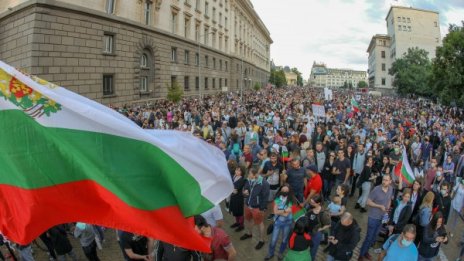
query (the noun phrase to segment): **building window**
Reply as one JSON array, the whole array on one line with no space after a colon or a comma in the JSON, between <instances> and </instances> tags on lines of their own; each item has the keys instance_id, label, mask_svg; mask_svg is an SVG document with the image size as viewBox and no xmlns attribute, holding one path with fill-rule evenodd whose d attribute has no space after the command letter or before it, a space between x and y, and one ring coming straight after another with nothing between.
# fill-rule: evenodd
<instances>
[{"instance_id":1,"label":"building window","mask_svg":"<svg viewBox=\"0 0 464 261\"><path fill-rule=\"evenodd\" d=\"M386 85L386 80L387 79L383 78L381 80L381 85L384 86Z\"/></svg>"},{"instance_id":2,"label":"building window","mask_svg":"<svg viewBox=\"0 0 464 261\"><path fill-rule=\"evenodd\" d=\"M186 18L185 17L184 24L184 36L185 38L189 38L190 34L190 19Z\"/></svg>"},{"instance_id":3,"label":"building window","mask_svg":"<svg viewBox=\"0 0 464 261\"><path fill-rule=\"evenodd\" d=\"M204 82L205 80L204 85L204 89L208 89L208 77L205 77L205 78Z\"/></svg>"},{"instance_id":4,"label":"building window","mask_svg":"<svg viewBox=\"0 0 464 261\"><path fill-rule=\"evenodd\" d=\"M150 25L151 21L151 9L152 3L150 1L146 1L144 7L144 21L146 25Z\"/></svg>"},{"instance_id":5,"label":"building window","mask_svg":"<svg viewBox=\"0 0 464 261\"><path fill-rule=\"evenodd\" d=\"M223 41L222 35L219 35L219 45L218 49L221 50L222 50L222 39Z\"/></svg>"},{"instance_id":6,"label":"building window","mask_svg":"<svg viewBox=\"0 0 464 261\"><path fill-rule=\"evenodd\" d=\"M439 43L439 38L436 38L436 43Z\"/></svg>"},{"instance_id":7,"label":"building window","mask_svg":"<svg viewBox=\"0 0 464 261\"><path fill-rule=\"evenodd\" d=\"M189 78L190 77L186 76L184 78L184 90L189 90Z\"/></svg>"},{"instance_id":8,"label":"building window","mask_svg":"<svg viewBox=\"0 0 464 261\"><path fill-rule=\"evenodd\" d=\"M171 27L171 32L174 34L178 33L177 32L177 13L172 12Z\"/></svg>"},{"instance_id":9,"label":"building window","mask_svg":"<svg viewBox=\"0 0 464 261\"><path fill-rule=\"evenodd\" d=\"M411 32L411 26L408 26L408 31Z\"/></svg>"},{"instance_id":10,"label":"building window","mask_svg":"<svg viewBox=\"0 0 464 261\"><path fill-rule=\"evenodd\" d=\"M216 20L216 8L213 7L212 10L212 19L214 23Z\"/></svg>"},{"instance_id":11,"label":"building window","mask_svg":"<svg viewBox=\"0 0 464 261\"><path fill-rule=\"evenodd\" d=\"M398 25L398 31L401 31L402 30L402 26L400 25Z\"/></svg>"},{"instance_id":12,"label":"building window","mask_svg":"<svg viewBox=\"0 0 464 261\"><path fill-rule=\"evenodd\" d=\"M218 22L221 27L222 25L222 14L223 13L219 12L219 21Z\"/></svg>"},{"instance_id":13,"label":"building window","mask_svg":"<svg viewBox=\"0 0 464 261\"><path fill-rule=\"evenodd\" d=\"M386 71L386 64L382 63L381 67L382 69L382 71Z\"/></svg>"},{"instance_id":14,"label":"building window","mask_svg":"<svg viewBox=\"0 0 464 261\"><path fill-rule=\"evenodd\" d=\"M177 62L177 48L173 47L171 49L171 61L173 62Z\"/></svg>"},{"instance_id":15,"label":"building window","mask_svg":"<svg viewBox=\"0 0 464 261\"><path fill-rule=\"evenodd\" d=\"M199 55L197 52L195 55L195 65L198 66L199 66Z\"/></svg>"},{"instance_id":16,"label":"building window","mask_svg":"<svg viewBox=\"0 0 464 261\"><path fill-rule=\"evenodd\" d=\"M215 48L216 46L216 34L214 31L212 34L212 47Z\"/></svg>"},{"instance_id":17,"label":"building window","mask_svg":"<svg viewBox=\"0 0 464 261\"><path fill-rule=\"evenodd\" d=\"M212 59L213 65L213 69L216 69L216 58L214 58Z\"/></svg>"},{"instance_id":18,"label":"building window","mask_svg":"<svg viewBox=\"0 0 464 261\"><path fill-rule=\"evenodd\" d=\"M103 95L113 95L114 93L114 83L113 79L114 75L110 74L112 75L107 74L109 75L103 75Z\"/></svg>"},{"instance_id":19,"label":"building window","mask_svg":"<svg viewBox=\"0 0 464 261\"><path fill-rule=\"evenodd\" d=\"M406 21L405 17L402 17L402 22L405 23L406 23Z\"/></svg>"},{"instance_id":20,"label":"building window","mask_svg":"<svg viewBox=\"0 0 464 261\"><path fill-rule=\"evenodd\" d=\"M190 51L186 50L184 52L184 64L189 64L189 52Z\"/></svg>"},{"instance_id":21,"label":"building window","mask_svg":"<svg viewBox=\"0 0 464 261\"><path fill-rule=\"evenodd\" d=\"M208 66L209 60L208 62L209 59L207 55L205 57L205 65L206 69Z\"/></svg>"},{"instance_id":22,"label":"building window","mask_svg":"<svg viewBox=\"0 0 464 261\"><path fill-rule=\"evenodd\" d=\"M107 54L113 54L114 46L114 35L105 33L104 36L104 48L103 52Z\"/></svg>"},{"instance_id":23,"label":"building window","mask_svg":"<svg viewBox=\"0 0 464 261\"><path fill-rule=\"evenodd\" d=\"M436 27L438 27L438 24L436 20L434 23L435 28Z\"/></svg>"},{"instance_id":24,"label":"building window","mask_svg":"<svg viewBox=\"0 0 464 261\"><path fill-rule=\"evenodd\" d=\"M144 76L143 75L140 79L140 92L147 92L148 90L148 77Z\"/></svg>"},{"instance_id":25,"label":"building window","mask_svg":"<svg viewBox=\"0 0 464 261\"><path fill-rule=\"evenodd\" d=\"M222 88L223 87L222 82L222 78L219 78L219 88Z\"/></svg>"},{"instance_id":26,"label":"building window","mask_svg":"<svg viewBox=\"0 0 464 261\"><path fill-rule=\"evenodd\" d=\"M224 43L225 47L225 52L228 52L228 37L225 37L225 45Z\"/></svg>"},{"instance_id":27,"label":"building window","mask_svg":"<svg viewBox=\"0 0 464 261\"><path fill-rule=\"evenodd\" d=\"M208 34L209 28L205 28L204 31L204 44L207 45L209 41L209 32Z\"/></svg>"},{"instance_id":28,"label":"building window","mask_svg":"<svg viewBox=\"0 0 464 261\"><path fill-rule=\"evenodd\" d=\"M225 61L225 71L228 71L228 61Z\"/></svg>"},{"instance_id":29,"label":"building window","mask_svg":"<svg viewBox=\"0 0 464 261\"><path fill-rule=\"evenodd\" d=\"M403 31L407 31L407 26L405 25L403 25Z\"/></svg>"},{"instance_id":30,"label":"building window","mask_svg":"<svg viewBox=\"0 0 464 261\"><path fill-rule=\"evenodd\" d=\"M397 19L398 22L401 22L401 17L398 16Z\"/></svg>"},{"instance_id":31,"label":"building window","mask_svg":"<svg viewBox=\"0 0 464 261\"><path fill-rule=\"evenodd\" d=\"M171 87L172 87L177 84L177 77L175 76L171 76Z\"/></svg>"},{"instance_id":32,"label":"building window","mask_svg":"<svg viewBox=\"0 0 464 261\"><path fill-rule=\"evenodd\" d=\"M212 80L212 88L215 89L216 88L216 84L214 83L216 83L216 79L214 77Z\"/></svg>"},{"instance_id":33,"label":"building window","mask_svg":"<svg viewBox=\"0 0 464 261\"><path fill-rule=\"evenodd\" d=\"M219 60L219 70L222 71L223 67L223 65L222 60Z\"/></svg>"},{"instance_id":34,"label":"building window","mask_svg":"<svg viewBox=\"0 0 464 261\"><path fill-rule=\"evenodd\" d=\"M227 24L228 26L228 19L226 16L224 22L224 26L227 30L228 29Z\"/></svg>"},{"instance_id":35,"label":"building window","mask_svg":"<svg viewBox=\"0 0 464 261\"><path fill-rule=\"evenodd\" d=\"M408 16L407 21L409 23L411 23L411 20Z\"/></svg>"},{"instance_id":36,"label":"building window","mask_svg":"<svg viewBox=\"0 0 464 261\"><path fill-rule=\"evenodd\" d=\"M200 40L200 25L198 22L195 26L195 37L197 42L201 41Z\"/></svg>"},{"instance_id":37,"label":"building window","mask_svg":"<svg viewBox=\"0 0 464 261\"><path fill-rule=\"evenodd\" d=\"M195 77L195 89L198 90L199 88L199 77L197 77L199 76Z\"/></svg>"},{"instance_id":38,"label":"building window","mask_svg":"<svg viewBox=\"0 0 464 261\"><path fill-rule=\"evenodd\" d=\"M385 58L385 51L381 51L381 58Z\"/></svg>"},{"instance_id":39,"label":"building window","mask_svg":"<svg viewBox=\"0 0 464 261\"><path fill-rule=\"evenodd\" d=\"M106 12L109 14L113 14L114 12L115 4L115 0L107 0L106 8Z\"/></svg>"},{"instance_id":40,"label":"building window","mask_svg":"<svg viewBox=\"0 0 464 261\"><path fill-rule=\"evenodd\" d=\"M142 68L147 68L148 62L148 58L146 54L142 54L141 58L140 65Z\"/></svg>"},{"instance_id":41,"label":"building window","mask_svg":"<svg viewBox=\"0 0 464 261\"><path fill-rule=\"evenodd\" d=\"M205 9L204 13L205 11L205 16L208 16L209 15L208 11L209 7L209 3L207 2L205 2Z\"/></svg>"},{"instance_id":42,"label":"building window","mask_svg":"<svg viewBox=\"0 0 464 261\"><path fill-rule=\"evenodd\" d=\"M227 79L228 78L224 79L224 86L227 87Z\"/></svg>"}]
</instances>

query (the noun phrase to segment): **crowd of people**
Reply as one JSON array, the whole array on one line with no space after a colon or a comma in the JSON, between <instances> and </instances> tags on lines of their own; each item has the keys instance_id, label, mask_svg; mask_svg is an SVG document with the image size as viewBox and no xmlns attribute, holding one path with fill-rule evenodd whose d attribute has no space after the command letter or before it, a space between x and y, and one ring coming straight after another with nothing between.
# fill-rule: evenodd
<instances>
[{"instance_id":1,"label":"crowd of people","mask_svg":"<svg viewBox=\"0 0 464 261\"><path fill-rule=\"evenodd\" d=\"M113 108L146 129L171 129L188 132L222 150L227 161L234 189L222 208L218 206L194 218L196 231L212 239L210 255L184 249L165 242L159 242L126 232L119 232L118 236L125 260L235 260L238 252L225 229L223 210L234 217L234 224L228 224L236 233L241 233L240 241L257 238L256 251L265 247L267 253L264 260L317 260L349 260L353 257L356 247L362 240L358 260L374 260L374 252L379 260L435 260L442 244L447 244L455 235L458 222L462 222L464 210L464 112L458 108L442 106L422 98L378 97L346 91L335 91L330 100L326 100L321 90L294 87L281 89L269 88L244 93L242 101L237 93L224 93L199 99L187 98L177 104L162 100L146 106ZM99 260L96 255L102 228L78 222L74 227L74 235L79 238L84 252L89 260ZM405 151L414 176L413 180L401 177L399 167ZM56 245L56 236L62 234L61 227L56 227L46 233L46 238ZM315 116L311 108L315 102L325 107L325 117ZM367 214L367 226L361 226L353 215L354 211ZM55 246L58 261L66 254L73 258L73 251L58 251ZM464 237L457 259L464 260ZM272 224L265 228L266 218ZM351 99L357 99L356 106L351 103ZM361 230L365 231L365 238L361 237Z\"/></svg>"}]
</instances>

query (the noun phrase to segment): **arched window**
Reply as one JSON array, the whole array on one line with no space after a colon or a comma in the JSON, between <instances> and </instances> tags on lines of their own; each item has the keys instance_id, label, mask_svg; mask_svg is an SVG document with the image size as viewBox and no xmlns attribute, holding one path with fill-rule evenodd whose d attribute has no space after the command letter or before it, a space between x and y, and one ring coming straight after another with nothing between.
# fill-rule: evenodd
<instances>
[{"instance_id":1,"label":"arched window","mask_svg":"<svg viewBox=\"0 0 464 261\"><path fill-rule=\"evenodd\" d=\"M143 53L145 54L142 54L140 62L140 66L143 68L147 68L148 63L148 59L147 54Z\"/></svg>"}]
</instances>

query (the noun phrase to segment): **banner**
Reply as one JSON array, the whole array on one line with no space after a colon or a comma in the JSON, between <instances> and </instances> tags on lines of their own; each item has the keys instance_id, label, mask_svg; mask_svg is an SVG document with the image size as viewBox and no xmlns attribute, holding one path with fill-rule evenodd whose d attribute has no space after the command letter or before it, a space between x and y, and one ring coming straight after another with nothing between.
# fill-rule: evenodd
<instances>
[{"instance_id":1,"label":"banner","mask_svg":"<svg viewBox=\"0 0 464 261\"><path fill-rule=\"evenodd\" d=\"M313 104L312 105L312 109L314 116L319 117L325 117L325 109L323 105Z\"/></svg>"}]
</instances>

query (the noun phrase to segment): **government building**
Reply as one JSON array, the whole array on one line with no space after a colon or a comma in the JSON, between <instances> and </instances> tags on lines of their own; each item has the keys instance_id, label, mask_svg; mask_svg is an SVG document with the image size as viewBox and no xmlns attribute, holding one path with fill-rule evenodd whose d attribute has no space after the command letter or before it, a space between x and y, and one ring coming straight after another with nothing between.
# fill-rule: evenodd
<instances>
[{"instance_id":1,"label":"government building","mask_svg":"<svg viewBox=\"0 0 464 261\"><path fill-rule=\"evenodd\" d=\"M346 84L348 86L352 86L352 88L357 88L358 83L361 81L367 82L367 78L366 71L362 71L349 69L343 69L329 68L323 63L318 63L314 62L313 64L308 82L311 87L322 88L338 88L342 87Z\"/></svg>"},{"instance_id":2,"label":"government building","mask_svg":"<svg viewBox=\"0 0 464 261\"><path fill-rule=\"evenodd\" d=\"M408 48L417 47L427 51L430 59L434 58L436 49L441 43L439 16L438 12L399 6L392 6L389 11L386 18L387 34L377 34L373 36L369 44L367 51L369 55L368 62L369 88L387 92L391 92L393 89L392 83L393 77L387 73L395 60L402 57L407 52Z\"/></svg>"},{"instance_id":3,"label":"government building","mask_svg":"<svg viewBox=\"0 0 464 261\"><path fill-rule=\"evenodd\" d=\"M104 104L145 104L152 100L166 98L168 87L177 82L184 90L184 96L197 96L224 91L235 91L252 88L256 84L263 86L268 82L270 71L270 46L272 42L270 33L256 12L250 0L0 0L0 60Z\"/></svg>"}]
</instances>

